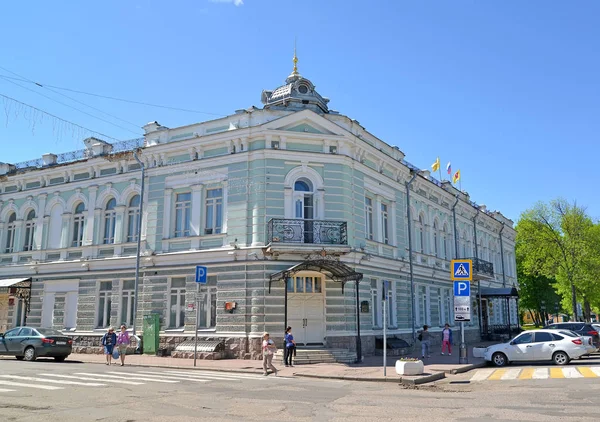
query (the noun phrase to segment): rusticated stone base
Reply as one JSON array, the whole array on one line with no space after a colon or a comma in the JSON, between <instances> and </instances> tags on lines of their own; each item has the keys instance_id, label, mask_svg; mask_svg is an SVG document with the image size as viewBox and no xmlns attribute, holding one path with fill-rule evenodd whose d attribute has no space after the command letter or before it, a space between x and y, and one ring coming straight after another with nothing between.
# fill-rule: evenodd
<instances>
[{"instance_id":1,"label":"rusticated stone base","mask_svg":"<svg viewBox=\"0 0 600 422\"><path fill-rule=\"evenodd\" d=\"M226 357L225 353L213 352L199 352L197 355L197 359L212 360L216 360L225 359ZM192 359L194 358L194 352L175 352L175 351L171 353L171 357L175 358Z\"/></svg>"}]
</instances>

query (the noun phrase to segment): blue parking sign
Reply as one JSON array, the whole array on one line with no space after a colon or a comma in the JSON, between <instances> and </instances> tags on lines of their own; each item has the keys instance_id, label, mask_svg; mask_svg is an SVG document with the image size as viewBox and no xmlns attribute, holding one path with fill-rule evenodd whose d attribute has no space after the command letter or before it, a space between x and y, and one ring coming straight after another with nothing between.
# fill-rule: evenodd
<instances>
[{"instance_id":1,"label":"blue parking sign","mask_svg":"<svg viewBox=\"0 0 600 422\"><path fill-rule=\"evenodd\" d=\"M457 297L470 297L470 282L466 281L455 281L454 284L454 296Z\"/></svg>"},{"instance_id":2,"label":"blue parking sign","mask_svg":"<svg viewBox=\"0 0 600 422\"><path fill-rule=\"evenodd\" d=\"M207 282L207 267L203 266L197 266L196 269L196 283L206 284Z\"/></svg>"}]
</instances>

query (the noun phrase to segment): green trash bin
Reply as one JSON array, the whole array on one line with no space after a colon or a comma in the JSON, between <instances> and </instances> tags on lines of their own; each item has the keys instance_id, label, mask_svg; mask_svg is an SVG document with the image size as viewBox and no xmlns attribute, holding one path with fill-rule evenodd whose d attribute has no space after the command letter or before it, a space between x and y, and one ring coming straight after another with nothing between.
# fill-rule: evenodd
<instances>
[{"instance_id":1,"label":"green trash bin","mask_svg":"<svg viewBox=\"0 0 600 422\"><path fill-rule=\"evenodd\" d=\"M159 347L159 343L160 323L158 314L151 314L149 315L145 315L143 319L143 353L155 355Z\"/></svg>"}]
</instances>

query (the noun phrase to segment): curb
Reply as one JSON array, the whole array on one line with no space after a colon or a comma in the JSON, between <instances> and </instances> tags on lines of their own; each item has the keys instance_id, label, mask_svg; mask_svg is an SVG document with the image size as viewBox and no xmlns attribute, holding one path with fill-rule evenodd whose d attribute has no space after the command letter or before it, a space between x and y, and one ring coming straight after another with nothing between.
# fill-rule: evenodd
<instances>
[{"instance_id":1,"label":"curb","mask_svg":"<svg viewBox=\"0 0 600 422\"><path fill-rule=\"evenodd\" d=\"M401 378L401 383L404 385L414 386L432 382L440 380L445 378L445 372L434 372L436 373L429 374L424 376L411 378Z\"/></svg>"},{"instance_id":2,"label":"curb","mask_svg":"<svg viewBox=\"0 0 600 422\"><path fill-rule=\"evenodd\" d=\"M449 373L453 375L464 373L468 372L474 369L485 367L487 366L487 362L483 362L469 365L464 367L451 370Z\"/></svg>"},{"instance_id":3,"label":"curb","mask_svg":"<svg viewBox=\"0 0 600 422\"><path fill-rule=\"evenodd\" d=\"M298 377L310 378L319 379L329 379L336 380L355 381L378 382L395 382L399 383L403 380L400 378L396 378L388 377L384 378L370 377L344 376L332 376L324 375L308 374L294 373L293 376Z\"/></svg>"}]
</instances>

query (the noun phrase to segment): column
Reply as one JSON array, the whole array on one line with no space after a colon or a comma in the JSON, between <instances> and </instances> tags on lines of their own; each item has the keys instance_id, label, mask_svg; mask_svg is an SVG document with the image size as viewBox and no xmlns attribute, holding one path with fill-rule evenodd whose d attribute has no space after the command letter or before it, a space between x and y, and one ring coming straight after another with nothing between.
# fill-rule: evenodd
<instances>
[{"instance_id":1,"label":"column","mask_svg":"<svg viewBox=\"0 0 600 422\"><path fill-rule=\"evenodd\" d=\"M34 231L34 250L42 250L42 242L44 229L45 209L47 197L47 194L43 193L38 196L38 213L36 217L36 223Z\"/></svg>"},{"instance_id":2,"label":"column","mask_svg":"<svg viewBox=\"0 0 600 422\"><path fill-rule=\"evenodd\" d=\"M83 246L88 246L94 244L94 234L95 208L98 186L93 185L88 188L88 203L87 218L85 224L85 232L83 240Z\"/></svg>"},{"instance_id":3,"label":"column","mask_svg":"<svg viewBox=\"0 0 600 422\"><path fill-rule=\"evenodd\" d=\"M23 219L17 219L15 222L14 249L13 247L14 252L21 252L23 249L23 226L24 222Z\"/></svg>"},{"instance_id":4,"label":"column","mask_svg":"<svg viewBox=\"0 0 600 422\"><path fill-rule=\"evenodd\" d=\"M191 228L190 226L192 236L201 236L202 206L202 197L203 185L201 184L191 186L192 191L191 198ZM191 246L192 249L199 249L200 245L200 239L196 238L197 239L192 239Z\"/></svg>"},{"instance_id":5,"label":"column","mask_svg":"<svg viewBox=\"0 0 600 422\"><path fill-rule=\"evenodd\" d=\"M49 228L50 216L46 215L47 216L44 216L42 222L43 220L42 226L43 224L42 231L41 242L40 246L42 250L44 250L48 248L48 242ZM43 235L45 232L45 236Z\"/></svg>"},{"instance_id":6,"label":"column","mask_svg":"<svg viewBox=\"0 0 600 422\"><path fill-rule=\"evenodd\" d=\"M67 256L66 248L70 247L70 238L69 238L71 231L70 229L71 215L70 211L62 214L62 225L61 238L61 242L60 246L62 250L60 259L64 260Z\"/></svg>"},{"instance_id":7,"label":"column","mask_svg":"<svg viewBox=\"0 0 600 422\"><path fill-rule=\"evenodd\" d=\"M392 246L395 246L393 253L394 258L398 258L398 237L397 228L396 201L390 201L389 217L388 215L389 222L390 236L391 242L390 242Z\"/></svg>"}]
</instances>

